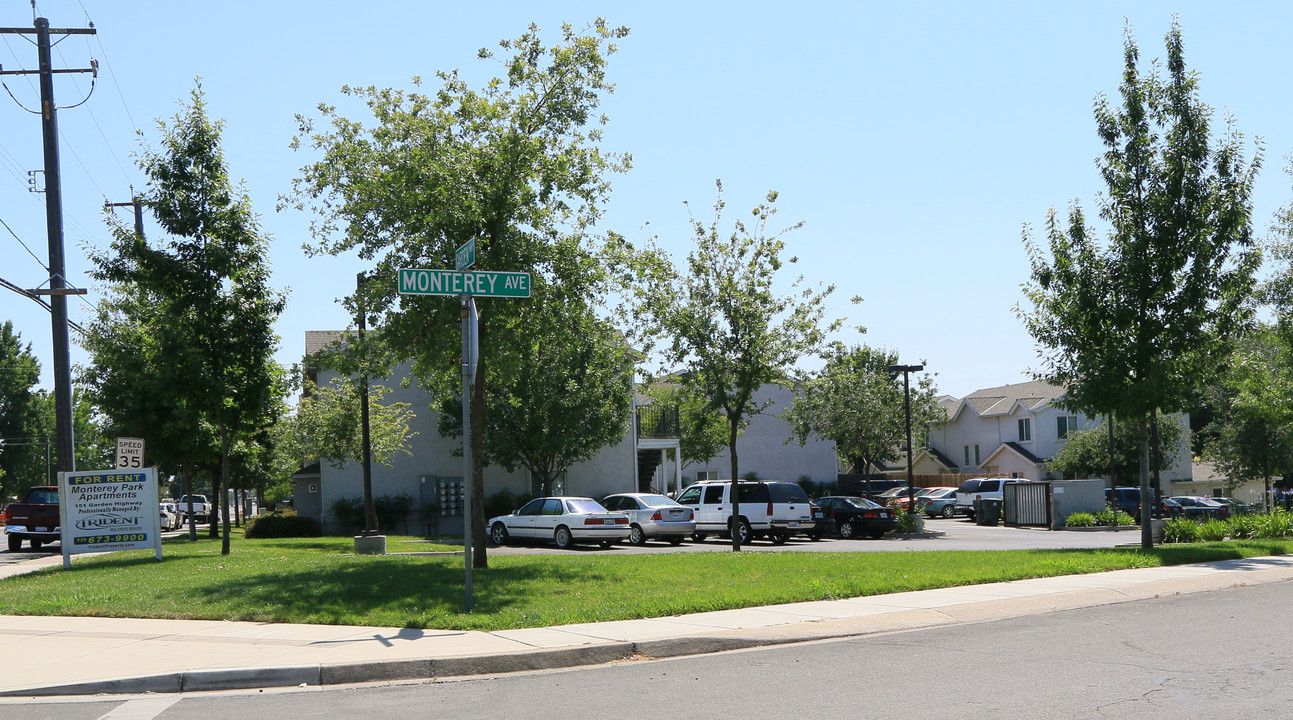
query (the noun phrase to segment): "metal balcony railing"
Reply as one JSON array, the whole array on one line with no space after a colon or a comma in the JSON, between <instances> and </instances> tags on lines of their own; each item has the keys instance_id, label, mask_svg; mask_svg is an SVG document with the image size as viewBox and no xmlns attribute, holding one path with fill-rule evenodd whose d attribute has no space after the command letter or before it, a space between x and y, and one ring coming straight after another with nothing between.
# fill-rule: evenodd
<instances>
[{"instance_id":1,"label":"metal balcony railing","mask_svg":"<svg viewBox=\"0 0 1293 720\"><path fill-rule=\"evenodd\" d=\"M637 429L638 438L680 438L680 425L679 412L677 406L643 406L638 409L636 417Z\"/></svg>"}]
</instances>

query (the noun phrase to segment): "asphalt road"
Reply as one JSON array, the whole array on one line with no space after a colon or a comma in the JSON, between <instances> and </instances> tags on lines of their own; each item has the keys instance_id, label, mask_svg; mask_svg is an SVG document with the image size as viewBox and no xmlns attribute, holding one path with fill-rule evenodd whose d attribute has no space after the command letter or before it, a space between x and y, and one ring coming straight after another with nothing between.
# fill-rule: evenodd
<instances>
[{"instance_id":1,"label":"asphalt road","mask_svg":"<svg viewBox=\"0 0 1293 720\"><path fill-rule=\"evenodd\" d=\"M1293 582L1284 581L979 623L666 660L642 659L589 668L440 682L319 689L63 701L0 700L0 716L37 720L191 720L229 716L247 720L440 717L458 720L512 718L784 718L837 717L942 719L1057 718L1289 718L1293 692L1288 673L1293 661L1293 627L1276 612L1293 604Z\"/></svg>"}]
</instances>

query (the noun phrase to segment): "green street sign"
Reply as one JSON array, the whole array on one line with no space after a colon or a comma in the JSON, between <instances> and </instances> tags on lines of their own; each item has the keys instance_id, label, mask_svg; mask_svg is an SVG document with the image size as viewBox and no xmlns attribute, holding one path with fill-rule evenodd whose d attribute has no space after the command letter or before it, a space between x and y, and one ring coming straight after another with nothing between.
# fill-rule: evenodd
<instances>
[{"instance_id":1,"label":"green street sign","mask_svg":"<svg viewBox=\"0 0 1293 720\"><path fill-rule=\"evenodd\" d=\"M454 296L465 294L482 297L530 298L530 274L525 272L458 271L431 269L399 269L398 274L398 290L399 294Z\"/></svg>"},{"instance_id":2,"label":"green street sign","mask_svg":"<svg viewBox=\"0 0 1293 720\"><path fill-rule=\"evenodd\" d=\"M460 271L464 270L475 264L475 240L473 238L455 250L455 259L456 269Z\"/></svg>"}]
</instances>

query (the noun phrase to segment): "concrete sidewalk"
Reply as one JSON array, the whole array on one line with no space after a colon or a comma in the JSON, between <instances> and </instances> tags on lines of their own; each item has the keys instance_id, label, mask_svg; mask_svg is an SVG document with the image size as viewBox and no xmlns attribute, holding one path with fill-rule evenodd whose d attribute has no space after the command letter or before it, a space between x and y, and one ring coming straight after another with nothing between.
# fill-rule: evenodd
<instances>
[{"instance_id":1,"label":"concrete sidewalk","mask_svg":"<svg viewBox=\"0 0 1293 720\"><path fill-rule=\"evenodd\" d=\"M1003 619L1024 615L1293 579L1293 557L1270 557L1028 580L829 601L810 602L649 619L489 632L231 622L63 617L0 616L0 696L27 696L196 691L405 680L424 680L690 655L751 647ZM0 568L0 577L62 562L56 555Z\"/></svg>"}]
</instances>

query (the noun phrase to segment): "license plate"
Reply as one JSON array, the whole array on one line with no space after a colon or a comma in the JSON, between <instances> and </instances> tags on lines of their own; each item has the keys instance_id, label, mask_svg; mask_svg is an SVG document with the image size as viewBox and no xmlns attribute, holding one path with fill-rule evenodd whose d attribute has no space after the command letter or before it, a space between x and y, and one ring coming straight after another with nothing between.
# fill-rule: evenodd
<instances>
[{"instance_id":1,"label":"license plate","mask_svg":"<svg viewBox=\"0 0 1293 720\"><path fill-rule=\"evenodd\" d=\"M34 529L38 532L49 532L52 530L48 527L37 527Z\"/></svg>"},{"instance_id":2,"label":"license plate","mask_svg":"<svg viewBox=\"0 0 1293 720\"><path fill-rule=\"evenodd\" d=\"M800 523L798 522L793 522L793 521L788 523L788 528L795 529L800 528Z\"/></svg>"},{"instance_id":3,"label":"license plate","mask_svg":"<svg viewBox=\"0 0 1293 720\"><path fill-rule=\"evenodd\" d=\"M880 513L879 517L882 519L888 519L889 515L886 513Z\"/></svg>"}]
</instances>

